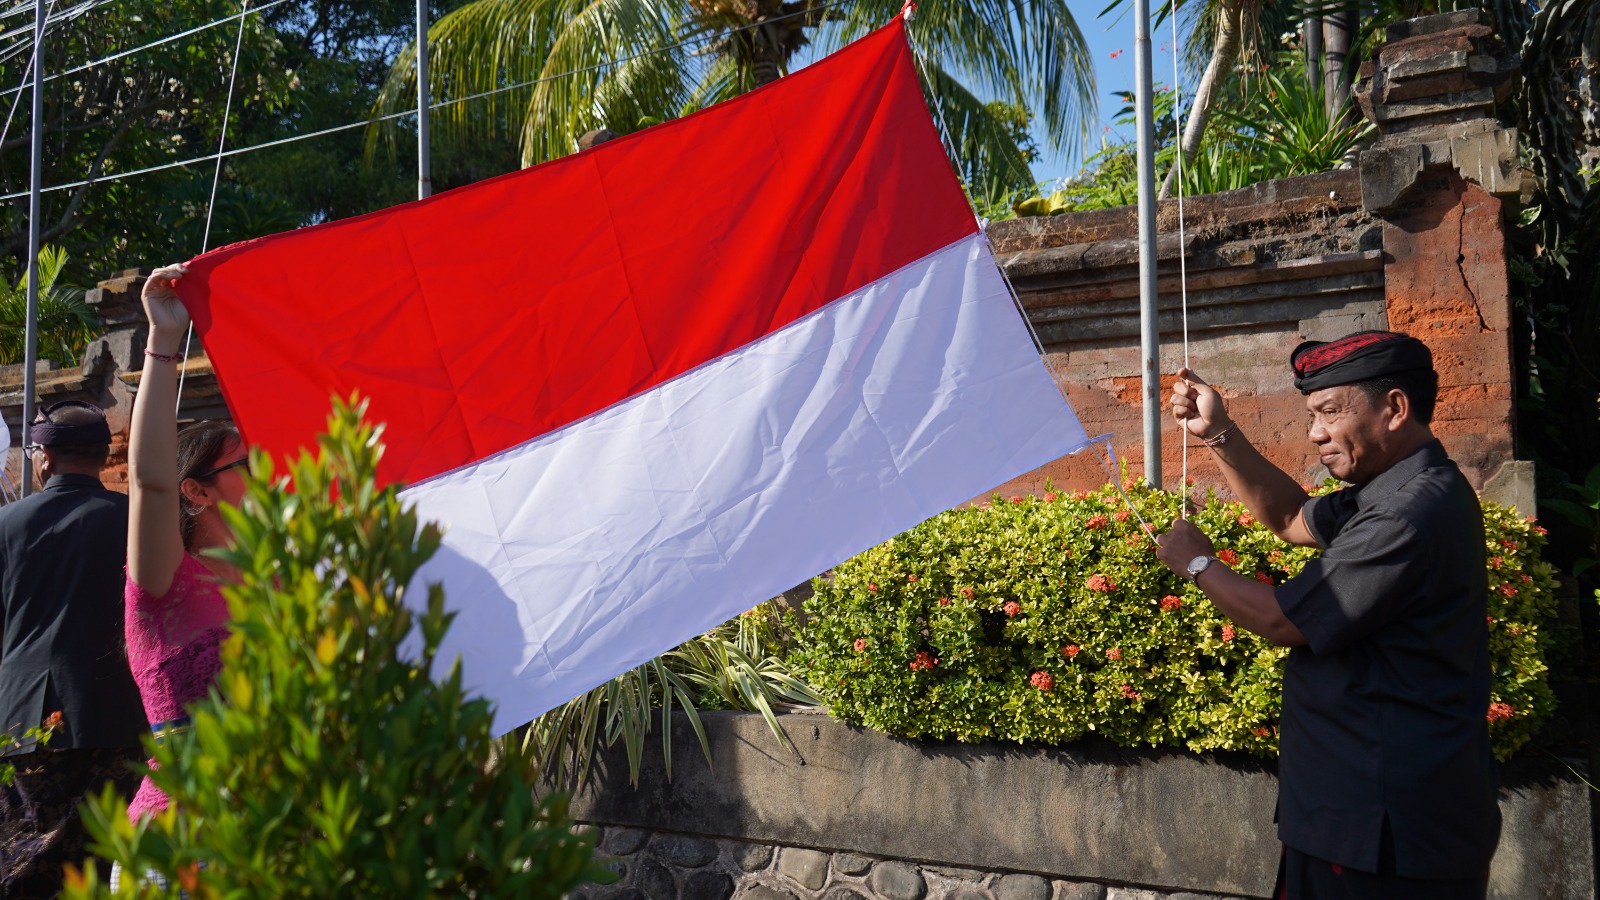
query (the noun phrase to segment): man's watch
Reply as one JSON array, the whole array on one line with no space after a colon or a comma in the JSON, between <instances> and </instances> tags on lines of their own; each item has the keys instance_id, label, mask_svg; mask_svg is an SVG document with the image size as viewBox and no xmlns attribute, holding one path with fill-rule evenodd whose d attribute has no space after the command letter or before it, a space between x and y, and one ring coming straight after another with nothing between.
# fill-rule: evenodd
<instances>
[{"instance_id":1,"label":"man's watch","mask_svg":"<svg viewBox=\"0 0 1600 900\"><path fill-rule=\"evenodd\" d=\"M1217 560L1216 556L1207 555L1203 555L1194 558L1186 565L1186 572L1191 581L1197 584L1198 576Z\"/></svg>"}]
</instances>

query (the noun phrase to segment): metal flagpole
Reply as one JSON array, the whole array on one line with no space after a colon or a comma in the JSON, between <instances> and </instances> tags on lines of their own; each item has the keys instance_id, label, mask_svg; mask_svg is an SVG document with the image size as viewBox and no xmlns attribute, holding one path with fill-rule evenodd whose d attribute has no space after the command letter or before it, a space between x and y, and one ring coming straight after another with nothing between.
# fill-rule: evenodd
<instances>
[{"instance_id":1,"label":"metal flagpole","mask_svg":"<svg viewBox=\"0 0 1600 900\"><path fill-rule=\"evenodd\" d=\"M22 438L24 449L21 473L21 493L25 497L32 492L33 472L30 447L30 426L35 414L38 300L40 275L39 270L43 131L42 72L47 0L35 0L36 19L34 29L33 84L31 131L31 162L28 225L29 229L25 336Z\"/></svg>"},{"instance_id":2,"label":"metal flagpole","mask_svg":"<svg viewBox=\"0 0 1600 900\"><path fill-rule=\"evenodd\" d=\"M416 54L417 102L418 180L418 199L430 197L432 190L431 180L430 115L430 93L428 59L428 0L416 0Z\"/></svg>"},{"instance_id":3,"label":"metal flagpole","mask_svg":"<svg viewBox=\"0 0 1600 900\"><path fill-rule=\"evenodd\" d=\"M1134 17L1136 29L1135 52L1138 203L1138 230L1141 352L1145 477L1150 486L1161 488L1160 379L1156 251L1156 201L1154 177L1154 141L1152 95L1152 69L1149 0L1136 0Z\"/></svg>"}]
</instances>

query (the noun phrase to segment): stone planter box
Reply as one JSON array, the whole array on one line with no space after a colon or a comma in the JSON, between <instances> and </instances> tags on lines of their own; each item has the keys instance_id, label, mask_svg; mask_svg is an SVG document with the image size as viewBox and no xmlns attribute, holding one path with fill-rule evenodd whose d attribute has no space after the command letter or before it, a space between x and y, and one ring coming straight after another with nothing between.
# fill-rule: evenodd
<instances>
[{"instance_id":1,"label":"stone planter box","mask_svg":"<svg viewBox=\"0 0 1600 900\"><path fill-rule=\"evenodd\" d=\"M709 768L682 717L674 724L674 780L664 778L657 735L651 737L639 789L629 785L625 757L616 751L601 759L589 785L573 800L576 818L602 827L602 847L625 877L617 886L587 889L587 896L662 900L737 897L755 900L880 898L899 900L1049 900L1213 895L1265 898L1272 887L1278 847L1272 820L1276 791L1274 767L1252 759L1088 745L1057 749L1001 744L922 743L898 739L818 715L781 716L795 749L786 751L756 714L702 713L714 757ZM1596 898L1592 792L1557 760L1518 760L1502 768L1503 837L1492 869L1491 898Z\"/></svg>"}]
</instances>

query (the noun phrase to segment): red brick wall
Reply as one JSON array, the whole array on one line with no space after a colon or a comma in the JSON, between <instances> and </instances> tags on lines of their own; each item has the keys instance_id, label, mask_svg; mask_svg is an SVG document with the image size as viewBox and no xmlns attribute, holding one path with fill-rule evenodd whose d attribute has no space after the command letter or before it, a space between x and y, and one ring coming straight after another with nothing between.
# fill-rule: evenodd
<instances>
[{"instance_id":1,"label":"red brick wall","mask_svg":"<svg viewBox=\"0 0 1600 900\"><path fill-rule=\"evenodd\" d=\"M1318 482L1326 476L1308 439L1303 397L1293 389L1287 360L1291 349L1304 339L1328 339L1364 328L1390 328L1411 333L1430 344L1442 382L1434 430L1477 488L1513 457L1512 363L1509 338L1510 310L1501 202L1449 170L1425 173L1402 209L1381 220L1383 271L1381 308L1365 318L1351 317L1337 303L1312 319L1267 315L1265 305L1242 301L1228 307L1229 322L1191 332L1189 354L1193 369L1219 389L1244 433L1276 464L1304 483ZM1139 343L1135 337L1050 347L1049 359L1090 436L1109 432L1118 456L1132 475L1144 475ZM1068 489L1097 486L1108 480L1102 462L1092 450L1055 461L997 488L1002 494L1041 492L1046 481ZM1162 416L1162 483L1175 488L1182 469L1182 436L1173 420ZM1190 447L1188 471L1198 490L1214 487L1228 494L1207 449ZM1183 360L1181 333L1169 329L1162 337L1163 398ZM1223 235L1236 248L1252 239L1268 245L1287 228L1268 222L1252 225L1251 236ZM1080 264L1053 274L1052 285L1104 278L1105 274ZM1037 314L1024 282L1017 285L1030 312ZM1239 285L1240 297L1249 297L1258 285ZM1162 275L1175 266L1163 261Z\"/></svg>"}]
</instances>

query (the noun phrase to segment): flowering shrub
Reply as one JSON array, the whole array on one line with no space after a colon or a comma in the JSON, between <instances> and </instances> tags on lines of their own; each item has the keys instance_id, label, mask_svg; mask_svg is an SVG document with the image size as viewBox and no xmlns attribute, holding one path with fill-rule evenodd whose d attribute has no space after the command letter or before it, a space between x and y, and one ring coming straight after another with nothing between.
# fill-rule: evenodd
<instances>
[{"instance_id":1,"label":"flowering shrub","mask_svg":"<svg viewBox=\"0 0 1600 900\"><path fill-rule=\"evenodd\" d=\"M830 578L817 580L794 662L838 717L901 736L977 741L1003 739L1060 744L1094 731L1121 745L1180 746L1197 751L1228 749L1269 756L1276 752L1282 666L1288 651L1230 624L1195 586L1162 566L1141 520L1164 532L1177 515L1179 496L1131 485L1132 511L1112 486L1096 491L1023 497L949 511L840 565ZM1497 754L1504 758L1528 740L1555 705L1545 679L1543 620L1554 612L1553 569L1541 561L1542 529L1486 502L1490 589L1489 620L1494 705L1485 711ZM1216 542L1219 560L1242 574L1276 585L1297 572L1316 551L1283 544L1239 505L1212 499L1190 518Z\"/></svg>"}]
</instances>

